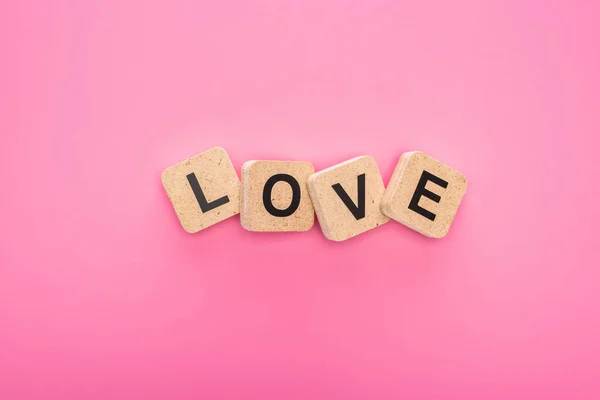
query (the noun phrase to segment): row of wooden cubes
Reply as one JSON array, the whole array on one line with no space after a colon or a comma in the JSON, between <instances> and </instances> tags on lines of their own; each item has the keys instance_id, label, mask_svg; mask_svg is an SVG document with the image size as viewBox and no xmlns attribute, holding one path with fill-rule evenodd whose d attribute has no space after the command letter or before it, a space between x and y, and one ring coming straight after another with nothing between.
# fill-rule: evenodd
<instances>
[{"instance_id":1,"label":"row of wooden cubes","mask_svg":"<svg viewBox=\"0 0 600 400\"><path fill-rule=\"evenodd\" d=\"M429 237L440 238L447 234L467 187L467 182L464 176L450 167L421 152L408 152L401 156L389 184L385 187L375 160L368 156L357 157L317 172L311 163L299 161L249 161L243 164L241 183L225 149L216 147L165 170L162 175L162 183L183 227L187 232L195 233L239 213L242 225L246 230L262 232L306 231L313 226L315 211L324 235L330 240L343 241L388 222L390 218Z\"/></svg>"}]
</instances>

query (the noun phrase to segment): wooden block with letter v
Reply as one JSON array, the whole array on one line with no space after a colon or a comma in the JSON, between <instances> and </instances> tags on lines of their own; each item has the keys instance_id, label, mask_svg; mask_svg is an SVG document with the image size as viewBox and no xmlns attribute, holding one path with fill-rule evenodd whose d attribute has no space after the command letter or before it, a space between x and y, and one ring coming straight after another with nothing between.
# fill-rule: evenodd
<instances>
[{"instance_id":1,"label":"wooden block with letter v","mask_svg":"<svg viewBox=\"0 0 600 400\"><path fill-rule=\"evenodd\" d=\"M215 147L187 160L166 169L160 178L182 226L188 233L195 233L239 213L240 207L240 181L228 155L224 149Z\"/></svg>"},{"instance_id":2,"label":"wooden block with letter v","mask_svg":"<svg viewBox=\"0 0 600 400\"><path fill-rule=\"evenodd\" d=\"M308 181L309 191L320 225L325 236L330 240L341 241L351 238L385 223L390 220L380 211L380 204L385 188L378 168L374 159L368 156L360 156L318 172L310 176Z\"/></svg>"},{"instance_id":3,"label":"wooden block with letter v","mask_svg":"<svg viewBox=\"0 0 600 400\"><path fill-rule=\"evenodd\" d=\"M290 161L247 161L242 168L242 192L241 223L244 228L251 231L270 232L299 231L306 231L314 225L314 209L307 188L307 181L309 176L314 173L314 167L310 162Z\"/></svg>"},{"instance_id":4,"label":"wooden block with letter v","mask_svg":"<svg viewBox=\"0 0 600 400\"><path fill-rule=\"evenodd\" d=\"M402 155L398 163L382 200L382 211L389 217L429 237L440 238L445 236L449 230L467 186L466 178L456 170L421 152L410 152Z\"/></svg>"}]
</instances>

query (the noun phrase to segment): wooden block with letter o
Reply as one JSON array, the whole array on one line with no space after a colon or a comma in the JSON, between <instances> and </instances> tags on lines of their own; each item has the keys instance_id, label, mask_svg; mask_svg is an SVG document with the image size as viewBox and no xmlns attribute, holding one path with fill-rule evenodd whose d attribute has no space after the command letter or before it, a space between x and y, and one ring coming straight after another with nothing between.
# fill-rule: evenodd
<instances>
[{"instance_id":1,"label":"wooden block with letter o","mask_svg":"<svg viewBox=\"0 0 600 400\"><path fill-rule=\"evenodd\" d=\"M440 238L447 234L467 187L467 182L465 177L454 169L421 152L410 152L402 155L398 163L382 200L382 211L389 217L429 237Z\"/></svg>"},{"instance_id":2,"label":"wooden block with letter o","mask_svg":"<svg viewBox=\"0 0 600 400\"><path fill-rule=\"evenodd\" d=\"M378 168L374 159L368 156L361 156L323 170L311 175L308 180L309 192L324 235L330 240L343 241L390 221L380 210L380 204L385 188Z\"/></svg>"},{"instance_id":3,"label":"wooden block with letter o","mask_svg":"<svg viewBox=\"0 0 600 400\"><path fill-rule=\"evenodd\" d=\"M241 223L244 228L251 231L272 232L295 231L306 231L314 225L314 209L307 188L307 181L309 176L314 173L314 167L310 162L290 161L247 161L242 168L242 192Z\"/></svg>"},{"instance_id":4,"label":"wooden block with letter o","mask_svg":"<svg viewBox=\"0 0 600 400\"><path fill-rule=\"evenodd\" d=\"M215 147L187 160L166 169L163 173L161 179L168 196L184 229L190 233L195 233L239 213L240 205L240 181L228 155L224 149Z\"/></svg>"}]
</instances>

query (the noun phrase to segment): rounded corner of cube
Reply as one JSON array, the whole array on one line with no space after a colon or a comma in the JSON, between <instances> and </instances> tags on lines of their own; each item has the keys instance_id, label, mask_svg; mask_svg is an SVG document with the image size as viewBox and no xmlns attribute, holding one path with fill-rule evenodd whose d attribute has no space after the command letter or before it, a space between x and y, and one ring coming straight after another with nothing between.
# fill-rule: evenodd
<instances>
[{"instance_id":1,"label":"rounded corner of cube","mask_svg":"<svg viewBox=\"0 0 600 400\"><path fill-rule=\"evenodd\" d=\"M184 230L185 231L189 234L194 234L198 232L203 229L195 229L190 226L189 225L182 222L181 221L181 225Z\"/></svg>"}]
</instances>

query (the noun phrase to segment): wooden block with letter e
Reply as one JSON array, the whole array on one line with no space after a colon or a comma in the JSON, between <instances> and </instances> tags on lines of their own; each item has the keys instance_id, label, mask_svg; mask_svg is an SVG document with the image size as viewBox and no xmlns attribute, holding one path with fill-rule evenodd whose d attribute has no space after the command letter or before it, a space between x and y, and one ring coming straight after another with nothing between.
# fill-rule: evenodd
<instances>
[{"instance_id":1,"label":"wooden block with letter e","mask_svg":"<svg viewBox=\"0 0 600 400\"><path fill-rule=\"evenodd\" d=\"M195 233L239 213L240 205L240 181L228 155L224 149L215 147L187 160L166 169L163 173L161 179L164 187L183 228L190 233Z\"/></svg>"},{"instance_id":2,"label":"wooden block with letter e","mask_svg":"<svg viewBox=\"0 0 600 400\"><path fill-rule=\"evenodd\" d=\"M351 238L385 223L390 220L380 211L380 204L385 188L378 168L374 159L368 156L360 156L318 172L310 176L308 181L309 191L320 225L325 236L330 240L341 241Z\"/></svg>"},{"instance_id":3,"label":"wooden block with letter e","mask_svg":"<svg viewBox=\"0 0 600 400\"><path fill-rule=\"evenodd\" d=\"M454 169L421 152L410 152L402 155L398 163L382 200L382 211L389 217L429 237L440 238L447 234L467 187L467 182L465 177Z\"/></svg>"},{"instance_id":4,"label":"wooden block with letter e","mask_svg":"<svg viewBox=\"0 0 600 400\"><path fill-rule=\"evenodd\" d=\"M314 225L314 209L307 188L307 181L309 176L314 173L314 167L310 162L290 161L247 161L242 168L242 192L241 223L244 228L251 231L270 232L297 231L306 231Z\"/></svg>"}]
</instances>

